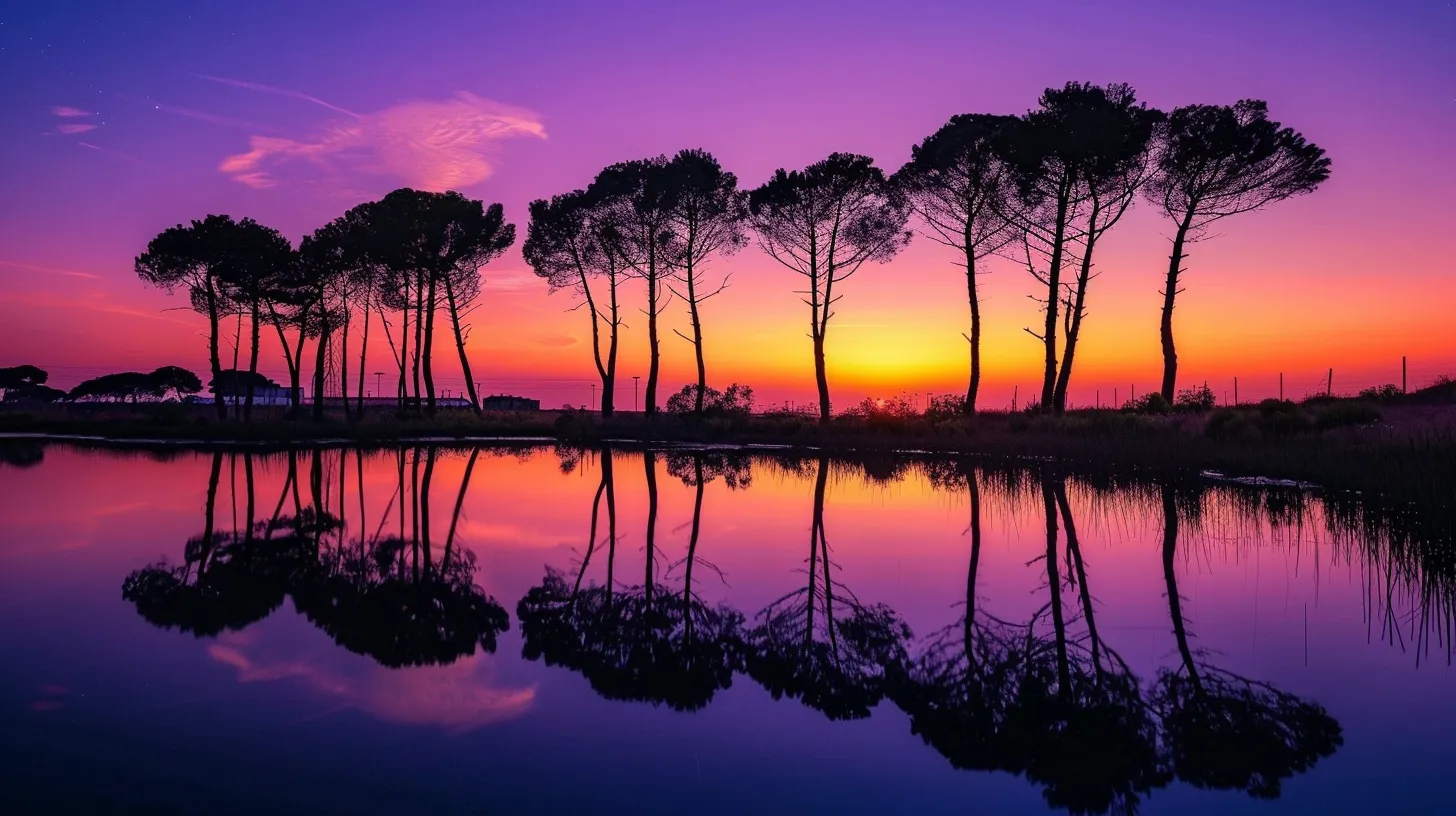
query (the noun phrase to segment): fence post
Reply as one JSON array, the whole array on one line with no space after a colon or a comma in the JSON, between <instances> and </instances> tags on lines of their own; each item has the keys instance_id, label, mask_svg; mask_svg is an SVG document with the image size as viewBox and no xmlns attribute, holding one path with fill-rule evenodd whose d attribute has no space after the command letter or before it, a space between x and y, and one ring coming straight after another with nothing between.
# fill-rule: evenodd
<instances>
[{"instance_id":1,"label":"fence post","mask_svg":"<svg viewBox=\"0 0 1456 816\"><path fill-rule=\"evenodd\" d=\"M1328 372L1327 379L1327 390L1326 394L1327 398L1332 396L1332 388L1333 370L1331 367Z\"/></svg>"},{"instance_id":2,"label":"fence post","mask_svg":"<svg viewBox=\"0 0 1456 816\"><path fill-rule=\"evenodd\" d=\"M1239 403L1238 388L1238 378L1236 375L1234 378L1234 404L1236 407Z\"/></svg>"},{"instance_id":3,"label":"fence post","mask_svg":"<svg viewBox=\"0 0 1456 816\"><path fill-rule=\"evenodd\" d=\"M1402 359L1402 394L1407 393L1407 358L1403 354Z\"/></svg>"},{"instance_id":4,"label":"fence post","mask_svg":"<svg viewBox=\"0 0 1456 816\"><path fill-rule=\"evenodd\" d=\"M1284 376L1282 372L1279 375L1279 398L1282 402L1284 399Z\"/></svg>"}]
</instances>

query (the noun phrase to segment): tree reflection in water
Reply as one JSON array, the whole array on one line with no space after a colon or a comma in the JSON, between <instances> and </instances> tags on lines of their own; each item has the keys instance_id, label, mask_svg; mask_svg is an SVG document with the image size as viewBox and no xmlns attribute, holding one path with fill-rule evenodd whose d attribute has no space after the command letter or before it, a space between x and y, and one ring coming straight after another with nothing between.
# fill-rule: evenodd
<instances>
[{"instance_id":1,"label":"tree reflection in water","mask_svg":"<svg viewBox=\"0 0 1456 816\"><path fill-rule=\"evenodd\" d=\"M827 457L819 458L817 465L805 586L774 601L756 615L754 627L746 633L747 672L776 698L796 698L834 720L866 717L885 694L889 680L905 663L911 630L888 606L863 604L835 577L824 522L825 493L830 465Z\"/></svg>"},{"instance_id":2,"label":"tree reflection in water","mask_svg":"<svg viewBox=\"0 0 1456 816\"><path fill-rule=\"evenodd\" d=\"M1310 769L1321 759L1330 756L1344 743L1340 726L1323 708L1275 688L1208 665L1205 654L1191 648L1177 584L1175 562L1181 514L1197 511L1198 500L1165 483L1160 490L1164 523L1162 557L1170 613L1181 666L1159 671L1150 702L1161 718L1170 768L1178 779L1200 788L1242 790L1258 798L1278 798L1283 779Z\"/></svg>"},{"instance_id":3,"label":"tree reflection in water","mask_svg":"<svg viewBox=\"0 0 1456 816\"><path fill-rule=\"evenodd\" d=\"M615 571L618 538L613 451L601 450L601 480L594 499L587 547L574 580L569 585L563 573L549 568L542 583L529 591L516 608L524 639L523 656L580 672L600 695L609 699L652 702L681 710L703 709L720 689L727 689L741 664L741 615L725 606L709 606L693 592L692 569L697 562L703 487L719 474L739 485L746 477L746 469L707 463L701 456L693 461L689 472L697 490L688 554L684 561L684 586L680 595L657 580L657 453L643 453L645 483L648 495L643 584L616 588ZM606 550L606 583L582 585L590 560L603 542ZM601 504L605 495L608 531L604 542L597 541ZM685 472L681 464L670 466L670 472L681 477Z\"/></svg>"},{"instance_id":4,"label":"tree reflection in water","mask_svg":"<svg viewBox=\"0 0 1456 816\"><path fill-rule=\"evenodd\" d=\"M272 519L255 524L252 454L245 454L247 523L237 530L216 530L215 510L223 453L214 454L208 485L204 531L186 543L182 565L157 564L134 572L123 583L123 594L151 624L206 636L241 629L268 616L291 594L297 609L345 649L369 656L386 667L450 663L479 649L492 653L499 634L509 626L506 610L475 585L475 555L453 541L465 494L479 451L474 449L468 461L440 561L434 561L430 522L430 490L438 449L413 449L411 480L404 482L405 451L399 451L400 480L389 509L397 507L402 531L405 525L405 493L411 498L410 537L381 537L384 519L373 537L347 537L345 493L348 451L338 452L338 516L331 514L324 473L325 450L312 452L309 485L311 501L306 507L300 499L297 451L288 453L288 472ZM363 454L358 452L360 524L364 525ZM280 515L291 492L295 514Z\"/></svg>"},{"instance_id":5,"label":"tree reflection in water","mask_svg":"<svg viewBox=\"0 0 1456 816\"><path fill-rule=\"evenodd\" d=\"M958 619L912 648L910 629L889 606L861 602L840 580L826 534L825 497L833 464L827 459L776 464L814 481L804 585L769 604L747 626L741 612L702 599L703 577L722 574L702 552L707 485L719 480L732 491L753 483L749 458L709 451L667 453L666 471L693 493L693 510L682 558L667 565L658 547L659 453L643 453L646 518L640 583L620 580L616 470L623 460L608 447L589 453L559 449L563 472L573 472L593 455L600 468L581 562L569 573L553 569L518 602L524 657L579 672L600 696L696 711L744 672L777 698L791 697L835 720L866 717L886 695L909 715L911 730L959 769L1012 772L1039 786L1048 805L1076 813L1132 812L1152 792L1176 779L1197 787L1242 790L1255 797L1277 798L1283 781L1333 754L1343 742L1339 724L1319 705L1212 665L1208 654L1193 647L1177 585L1176 556L1183 519L1200 520L1210 492L1171 484L1117 487L1129 496L1162 504L1162 569L1178 660L1146 685L1102 638L1093 586L1099 572L1082 547L1067 476L1053 471L988 470L949 460L921 465L933 487L965 494L969 513L965 599ZM186 542L181 565L156 564L128 575L122 594L151 623L209 637L262 620L291 595L298 610L343 647L390 667L449 663L480 649L490 653L509 624L505 610L475 584L476 556L458 542L459 523L480 450L470 452L441 546L431 512L438 448L397 451L395 492L376 524L366 516L363 455L355 454L358 512L347 504L348 452L339 452L334 473L323 450L309 456L305 504L298 452L287 454L288 472L270 518L255 520L253 455L243 454L244 520L220 530L216 505L225 453L211 456L202 532ZM983 502L986 497L1039 508L1046 546L1028 566L1037 571L1039 605L1025 621L1007 621L987 611L978 579L983 572ZM1427 566L1420 586L1437 609L1447 590L1440 573ZM593 561L605 571L601 584L587 579ZM1259 518L1283 511L1261 498ZM1090 496L1107 486L1071 482Z\"/></svg>"}]
</instances>

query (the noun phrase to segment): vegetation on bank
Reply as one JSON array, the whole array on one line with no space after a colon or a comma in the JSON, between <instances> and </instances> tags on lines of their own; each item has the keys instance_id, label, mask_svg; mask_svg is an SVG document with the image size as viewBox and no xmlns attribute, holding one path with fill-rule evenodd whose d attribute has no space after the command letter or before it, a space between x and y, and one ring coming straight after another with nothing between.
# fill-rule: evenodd
<instances>
[{"instance_id":1,"label":"vegetation on bank","mask_svg":"<svg viewBox=\"0 0 1456 816\"><path fill-rule=\"evenodd\" d=\"M372 410L348 420L295 418L283 407L255 406L253 422L218 421L204 406L180 404L50 404L0 411L0 433L85 435L117 440L165 440L278 445L340 441L368 445L425 439L483 437L542 438L568 444L593 445L604 443L769 445L861 456L910 451L1008 458L1054 458L1081 472L1179 474L1211 470L1235 477L1257 476L1297 480L1331 488L1356 490L1435 507L1450 504L1451 485L1456 485L1456 385L1446 382L1418 392L1384 398L1313 398L1302 403L1270 400L1254 405L1215 409L1072 410L1060 417L1034 412L981 412L969 417L952 411L901 412L894 401L858 405L825 424L811 413L723 411L714 416L626 414L606 418L586 411L486 412L440 409L433 416Z\"/></svg>"}]
</instances>

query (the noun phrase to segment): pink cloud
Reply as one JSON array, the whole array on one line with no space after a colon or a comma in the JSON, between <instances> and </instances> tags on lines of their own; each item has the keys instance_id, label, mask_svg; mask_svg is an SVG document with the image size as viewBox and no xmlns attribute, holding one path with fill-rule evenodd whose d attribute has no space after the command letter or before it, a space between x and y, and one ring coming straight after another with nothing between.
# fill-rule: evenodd
<instances>
[{"instance_id":1,"label":"pink cloud","mask_svg":"<svg viewBox=\"0 0 1456 816\"><path fill-rule=\"evenodd\" d=\"M58 127L59 132L63 134L77 134L82 133L96 129L97 126L92 124L63 124Z\"/></svg>"},{"instance_id":2,"label":"pink cloud","mask_svg":"<svg viewBox=\"0 0 1456 816\"><path fill-rule=\"evenodd\" d=\"M481 652L461 659L449 665L388 669L369 662L366 668L357 660L350 662L364 671L343 673L306 661L257 661L244 652L253 648L252 637L226 637L206 650L212 659L236 670L240 683L294 680L344 707L362 711L386 722L444 727L452 733L463 733L526 713L534 703L536 687L499 688L492 685L490 663Z\"/></svg>"},{"instance_id":3,"label":"pink cloud","mask_svg":"<svg viewBox=\"0 0 1456 816\"><path fill-rule=\"evenodd\" d=\"M74 270L32 264L0 259L0 266L10 267L32 271L95 280L99 280L100 276L92 273Z\"/></svg>"},{"instance_id":4,"label":"pink cloud","mask_svg":"<svg viewBox=\"0 0 1456 816\"><path fill-rule=\"evenodd\" d=\"M274 180L275 174L285 166L303 160L312 171L334 177L362 174L381 175L422 189L439 190L466 188L489 177L496 167L492 156L499 141L519 137L545 138L546 132L537 114L462 92L444 101L409 101L375 113L332 123L314 140L252 136L248 151L226 157L218 168L240 183L257 189Z\"/></svg>"},{"instance_id":5,"label":"pink cloud","mask_svg":"<svg viewBox=\"0 0 1456 816\"><path fill-rule=\"evenodd\" d=\"M50 109L50 112L57 117L68 118L77 118L91 116L91 112L73 107L65 106L55 106Z\"/></svg>"}]
</instances>

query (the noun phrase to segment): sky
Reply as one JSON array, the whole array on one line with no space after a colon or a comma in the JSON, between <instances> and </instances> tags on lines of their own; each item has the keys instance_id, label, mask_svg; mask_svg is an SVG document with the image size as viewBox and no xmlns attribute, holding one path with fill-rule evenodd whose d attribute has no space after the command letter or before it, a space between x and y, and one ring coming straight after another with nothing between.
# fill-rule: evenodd
<instances>
[{"instance_id":1,"label":"sky","mask_svg":"<svg viewBox=\"0 0 1456 816\"><path fill-rule=\"evenodd\" d=\"M0 14L0 304L0 365L39 364L61 388L106 372L176 364L206 370L206 326L185 301L140 283L132 261L162 229L216 212L256 218L296 241L351 207L403 186L459 192L502 205L523 240L527 202L585 186L604 165L695 147L709 149L747 188L841 150L866 154L893 172L918 142L958 112L1025 113L1043 89L1070 81L1128 82L1155 107L1266 99L1272 116L1327 149L1333 177L1314 194L1222 222L1217 236L1192 248L1176 315L1182 383L1207 382L1222 399L1238 376L1242 399L1273 395L1282 372L1289 396L1321 390L1332 367L1336 392L1399 380L1403 355L1414 387L1456 370L1456 265L1446 248L1456 186L1456 12L1448 2L1232 2L1210 5L1127 2L589 2L147 4L11 2ZM870 396L963 391L967 368L965 280L948 250L920 236L889 264L866 266L848 282L828 338L828 369L836 407ZM565 291L551 294L520 256L518 245L485 268L486 289L466 345L485 393L513 393L582 406L596 399L588 319ZM1149 205L1141 204L1100 243L1069 400L1081 406L1155 388L1161 373L1158 320L1171 229ZM750 383L764 404L813 399L812 354L796 278L753 246L712 265L731 285L703 308L709 384ZM1039 323L1031 276L1009 264L993 264L983 286L983 405L1000 407L1037 389L1042 348L1024 329ZM680 301L664 315L662 392L670 393L694 377L692 346L669 331L688 325ZM646 320L632 291L617 404L630 405L631 376L647 374ZM438 346L437 383L457 392L463 384L450 346ZM287 377L281 355L268 343L260 367L276 379ZM371 343L369 371L389 369L387 346Z\"/></svg>"}]
</instances>

